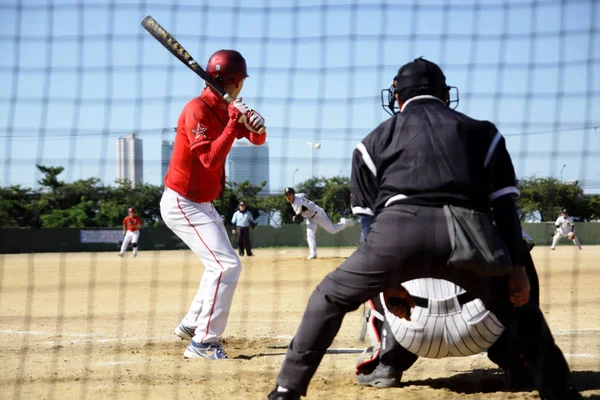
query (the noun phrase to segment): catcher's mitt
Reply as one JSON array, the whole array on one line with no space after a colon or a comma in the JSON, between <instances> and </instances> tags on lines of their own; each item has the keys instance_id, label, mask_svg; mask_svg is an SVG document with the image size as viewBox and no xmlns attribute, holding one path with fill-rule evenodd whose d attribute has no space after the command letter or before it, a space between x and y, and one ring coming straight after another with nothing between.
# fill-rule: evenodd
<instances>
[{"instance_id":1,"label":"catcher's mitt","mask_svg":"<svg viewBox=\"0 0 600 400\"><path fill-rule=\"evenodd\" d=\"M569 240L573 240L575 237L575 236L574 232L570 232L568 235Z\"/></svg>"},{"instance_id":2,"label":"catcher's mitt","mask_svg":"<svg viewBox=\"0 0 600 400\"><path fill-rule=\"evenodd\" d=\"M304 221L304 217L301 215L295 215L293 218L293 222L299 224L303 222Z\"/></svg>"}]
</instances>

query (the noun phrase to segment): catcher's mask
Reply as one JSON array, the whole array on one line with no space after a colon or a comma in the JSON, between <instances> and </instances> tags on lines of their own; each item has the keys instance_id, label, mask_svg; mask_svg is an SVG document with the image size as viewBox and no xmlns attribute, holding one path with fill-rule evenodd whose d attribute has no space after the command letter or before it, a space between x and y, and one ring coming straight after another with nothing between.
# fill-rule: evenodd
<instances>
[{"instance_id":1,"label":"catcher's mask","mask_svg":"<svg viewBox=\"0 0 600 400\"><path fill-rule=\"evenodd\" d=\"M397 75L394 77L395 87L393 83L389 88L381 90L381 106L388 114L392 116L399 112L395 95L406 89L415 88L421 86L429 86L431 89L431 94L441 98L440 94L446 91L450 92L454 89L457 95L452 99L451 93L446 103L448 107L455 109L458 105L459 101L459 92L457 87L446 85L445 76L438 65L421 57L411 62L406 64L399 69Z\"/></svg>"}]
</instances>

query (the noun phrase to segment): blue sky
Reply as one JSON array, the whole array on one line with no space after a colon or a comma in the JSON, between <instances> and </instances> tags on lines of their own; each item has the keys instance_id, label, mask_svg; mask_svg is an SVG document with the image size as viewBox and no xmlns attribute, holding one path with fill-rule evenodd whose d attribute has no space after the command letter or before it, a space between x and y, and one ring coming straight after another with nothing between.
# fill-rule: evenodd
<instances>
[{"instance_id":1,"label":"blue sky","mask_svg":"<svg viewBox=\"0 0 600 400\"><path fill-rule=\"evenodd\" d=\"M291 183L295 169L295 183L310 177L310 150L306 141L323 143L321 149L314 152L316 175L350 174L350 156L357 142L388 116L380 107L380 89L388 87L399 66L421 55L442 65L449 84L459 87L461 100L458 110L480 119L493 120L506 137L519 176L560 176L562 166L564 180L581 180L587 192L600 193L600 169L595 161L600 155L600 129L581 129L600 125L600 3L594 0L546 1L533 2L521 0L457 1L328 1L318 0L224 1L108 1L78 2L70 0L44 1L22 1L20 11L14 0L0 3L0 84L0 184L36 185L35 163L67 166L63 178L69 180L97 176L107 183L115 179L116 137L137 131L144 142L144 179L151 183L160 184L160 140L174 137L163 129L175 126L182 107L202 90L203 82L177 60L140 27L140 21L149 13L177 38L201 65L219 48L236 48L246 57L250 75L241 94L250 106L260 111L267 121L270 152L270 187L275 191Z\"/></svg>"}]
</instances>

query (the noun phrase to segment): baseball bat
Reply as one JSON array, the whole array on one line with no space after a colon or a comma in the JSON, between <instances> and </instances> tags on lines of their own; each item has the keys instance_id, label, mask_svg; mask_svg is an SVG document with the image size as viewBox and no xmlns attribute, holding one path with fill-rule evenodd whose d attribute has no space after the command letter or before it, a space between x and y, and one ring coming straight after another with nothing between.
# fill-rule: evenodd
<instances>
[{"instance_id":1,"label":"baseball bat","mask_svg":"<svg viewBox=\"0 0 600 400\"><path fill-rule=\"evenodd\" d=\"M167 31L151 16L146 16L141 23L141 24L147 31L179 60L199 76L210 86L219 93L226 102L231 104L235 99L228 95L225 91L193 58L181 44Z\"/></svg>"},{"instance_id":2,"label":"baseball bat","mask_svg":"<svg viewBox=\"0 0 600 400\"><path fill-rule=\"evenodd\" d=\"M141 25L160 43L172 54L200 77L211 87L220 94L223 99L228 103L232 103L235 99L230 96L193 58L181 44L152 17L149 15L142 20ZM266 128L263 126L257 132L249 126L247 120L247 116L243 115L243 122L250 131L263 134Z\"/></svg>"}]
</instances>

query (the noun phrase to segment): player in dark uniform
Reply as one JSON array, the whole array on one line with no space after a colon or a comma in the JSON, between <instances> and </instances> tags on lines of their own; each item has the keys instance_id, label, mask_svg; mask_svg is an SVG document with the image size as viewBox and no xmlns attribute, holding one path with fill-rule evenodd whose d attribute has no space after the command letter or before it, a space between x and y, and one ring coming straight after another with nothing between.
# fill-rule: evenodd
<instances>
[{"instance_id":1,"label":"player in dark uniform","mask_svg":"<svg viewBox=\"0 0 600 400\"><path fill-rule=\"evenodd\" d=\"M533 372L535 386L543 399L581 398L571 381L571 373L562 353L555 343L541 311L529 298L530 287L524 267L527 249L521 238L521 228L513 196L518 194L514 169L502 136L491 122L474 120L449 108L449 90L443 73L437 65L424 59L417 59L401 67L394 79L390 106L397 104L400 111L381 124L358 145L353 155L351 188L354 204L372 213L375 218L368 237L348 259L325 277L312 294L296 335L290 344L270 400L297 399L306 393L311 379L340 328L344 316L382 291L388 306L391 298L410 299L408 292L402 289L401 283L412 279L432 277L454 282L481 300L511 333L511 339Z\"/></svg>"}]
</instances>

